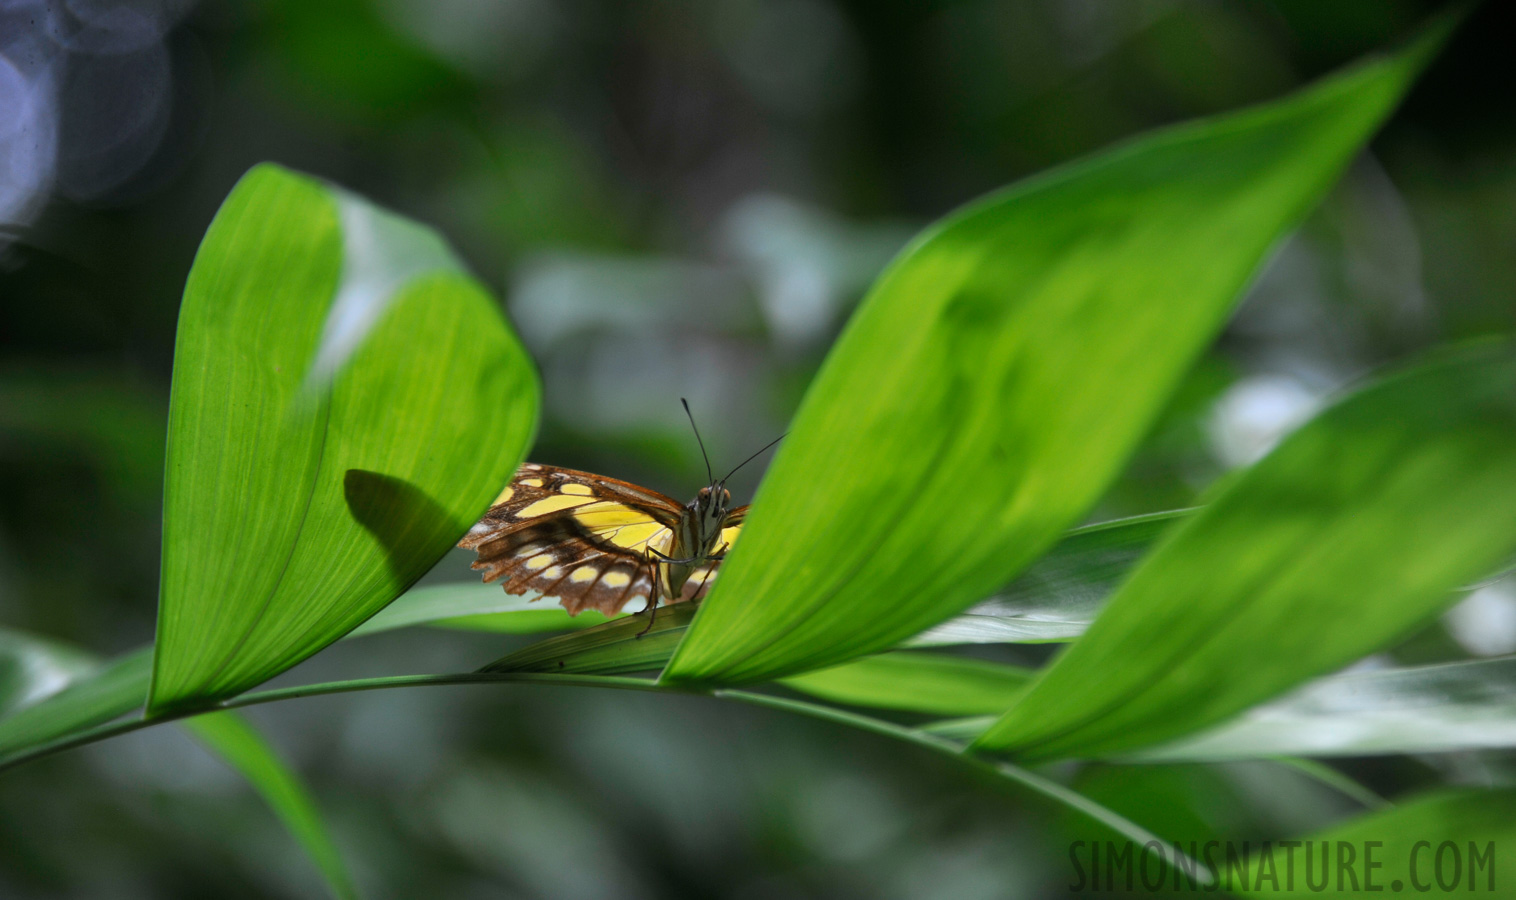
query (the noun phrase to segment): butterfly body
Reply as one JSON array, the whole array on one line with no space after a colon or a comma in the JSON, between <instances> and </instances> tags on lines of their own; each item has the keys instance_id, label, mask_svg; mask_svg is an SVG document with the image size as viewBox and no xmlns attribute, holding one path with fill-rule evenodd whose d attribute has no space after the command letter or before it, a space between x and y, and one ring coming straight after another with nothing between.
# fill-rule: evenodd
<instances>
[{"instance_id":1,"label":"butterfly body","mask_svg":"<svg viewBox=\"0 0 1516 900\"><path fill-rule=\"evenodd\" d=\"M485 582L500 579L507 594L536 594L559 601L572 615L589 608L611 615L639 601L650 609L661 600L670 603L698 600L709 587L722 557L737 536L748 506L732 508L730 494L718 480L705 488L686 506L662 494L624 481L580 471L527 463L459 545L479 554L472 567L483 572Z\"/></svg>"},{"instance_id":2,"label":"butterfly body","mask_svg":"<svg viewBox=\"0 0 1516 900\"><path fill-rule=\"evenodd\" d=\"M730 517L731 496L727 490L719 485L712 485L701 489L696 498L685 507L673 532L673 538L666 559L658 562L655 582L665 587L663 594L668 600L680 596L683 587L695 573L697 564L709 561L720 561L719 553L723 552L722 532Z\"/></svg>"}]
</instances>

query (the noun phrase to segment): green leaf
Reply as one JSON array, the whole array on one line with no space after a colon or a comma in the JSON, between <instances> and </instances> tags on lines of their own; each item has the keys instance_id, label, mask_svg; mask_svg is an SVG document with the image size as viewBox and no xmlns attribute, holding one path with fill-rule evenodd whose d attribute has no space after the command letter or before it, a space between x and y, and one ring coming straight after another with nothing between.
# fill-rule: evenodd
<instances>
[{"instance_id":1,"label":"green leaf","mask_svg":"<svg viewBox=\"0 0 1516 900\"><path fill-rule=\"evenodd\" d=\"M836 666L780 680L785 686L835 703L948 716L998 713L1008 708L1033 675L1030 670L972 658L912 652L893 652L858 659Z\"/></svg>"},{"instance_id":2,"label":"green leaf","mask_svg":"<svg viewBox=\"0 0 1516 900\"><path fill-rule=\"evenodd\" d=\"M689 604L678 604L670 607L660 607L649 631L647 617L642 615L625 616L585 630L540 641L504 657L482 668L480 672L548 672L604 675L655 670L667 660L696 613Z\"/></svg>"},{"instance_id":3,"label":"green leaf","mask_svg":"<svg viewBox=\"0 0 1516 900\"><path fill-rule=\"evenodd\" d=\"M0 720L0 765L13 756L42 745L65 739L93 726L108 722L142 706L147 694L152 661L151 648L144 648L116 659L94 673L77 680L61 691Z\"/></svg>"},{"instance_id":4,"label":"green leaf","mask_svg":"<svg viewBox=\"0 0 1516 900\"><path fill-rule=\"evenodd\" d=\"M1134 571L1090 630L1055 662L976 746L1036 758L1107 756L1164 741L1220 722L1311 677L1330 672L1405 635L1454 600L1452 591L1499 566L1516 547L1516 353L1504 345L1471 348L1386 378L1330 408L1237 478L1193 518L1180 526Z\"/></svg>"},{"instance_id":5,"label":"green leaf","mask_svg":"<svg viewBox=\"0 0 1516 900\"><path fill-rule=\"evenodd\" d=\"M1235 893L1277 895L1292 894L1318 896L1327 889L1331 896L1383 897L1397 892L1472 895L1509 894L1510 848L1516 841L1516 789L1440 791L1302 838L1296 847L1287 849L1278 841L1251 857L1245 870L1218 873L1221 889ZM1438 882L1437 854L1447 842L1442 867L1443 882ZM1294 853L1293 880L1289 876L1287 852ZM1346 860L1346 868L1339 886L1339 860ZM1365 852L1371 854L1375 867L1370 875ZM1308 869L1305 853L1314 854ZM1322 866L1323 852L1331 864ZM1454 858L1458 859L1458 872L1454 874Z\"/></svg>"},{"instance_id":6,"label":"green leaf","mask_svg":"<svg viewBox=\"0 0 1516 900\"><path fill-rule=\"evenodd\" d=\"M518 465L534 426L539 392L530 362L483 287L466 275L437 234L306 177L264 164L247 173L229 196L206 234L190 274L180 315L170 413L164 510L164 544L157 649L149 711L196 707L254 686L316 652L386 605L429 568L482 512Z\"/></svg>"},{"instance_id":7,"label":"green leaf","mask_svg":"<svg viewBox=\"0 0 1516 900\"><path fill-rule=\"evenodd\" d=\"M263 798L320 871L334 895L340 898L354 898L358 894L351 876L327 829L317 806L296 774L288 768L250 723L235 712L217 712L194 717L183 722L183 726L243 776Z\"/></svg>"},{"instance_id":8,"label":"green leaf","mask_svg":"<svg viewBox=\"0 0 1516 900\"><path fill-rule=\"evenodd\" d=\"M419 625L519 634L583 629L608 622L607 617L590 609L574 617L555 603L541 603L537 596L508 595L497 585L471 582L420 587L410 590L350 633L352 637Z\"/></svg>"},{"instance_id":9,"label":"green leaf","mask_svg":"<svg viewBox=\"0 0 1516 900\"><path fill-rule=\"evenodd\" d=\"M1075 529L1067 533L1052 549L999 594L970 608L966 613L934 627L910 640L912 646L932 646L980 643L1034 643L1072 640L1088 628L1112 591L1169 525L1193 512L1188 509L1110 521Z\"/></svg>"},{"instance_id":10,"label":"green leaf","mask_svg":"<svg viewBox=\"0 0 1516 900\"><path fill-rule=\"evenodd\" d=\"M98 665L92 657L70 646L38 636L7 629L0 629L0 720L18 709L32 705L62 690L70 683L95 671Z\"/></svg>"},{"instance_id":11,"label":"green leaf","mask_svg":"<svg viewBox=\"0 0 1516 900\"><path fill-rule=\"evenodd\" d=\"M1438 665L1345 673L1318 680L1279 700L1253 708L1222 726L1126 756L1131 761L1209 761L1290 755L1323 756L1360 756L1391 753L1421 753L1516 747L1516 661L1516 657Z\"/></svg>"},{"instance_id":12,"label":"green leaf","mask_svg":"<svg viewBox=\"0 0 1516 900\"><path fill-rule=\"evenodd\" d=\"M1361 65L1284 100L1224 117L1165 130L979 200L925 232L889 267L857 312L818 373L755 499L744 532L663 678L681 684L757 682L812 669L890 646L968 608L1003 585L1045 551L1106 490L1193 360L1212 340L1270 247L1319 200L1403 93L1442 38L1441 29L1405 52Z\"/></svg>"}]
</instances>

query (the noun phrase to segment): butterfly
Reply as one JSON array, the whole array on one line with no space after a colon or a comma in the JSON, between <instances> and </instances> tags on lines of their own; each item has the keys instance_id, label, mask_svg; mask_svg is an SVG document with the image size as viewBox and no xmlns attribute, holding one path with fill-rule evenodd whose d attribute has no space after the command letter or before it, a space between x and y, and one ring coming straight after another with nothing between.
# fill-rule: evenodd
<instances>
[{"instance_id":1,"label":"butterfly","mask_svg":"<svg viewBox=\"0 0 1516 900\"><path fill-rule=\"evenodd\" d=\"M739 536L749 505L734 507L725 483L737 469L720 480L712 478L707 460L708 485L684 506L662 493L613 478L565 468L525 463L478 523L458 543L478 554L471 567L482 572L485 583L500 579L507 594L534 593L557 600L573 616L588 608L611 616L639 600L649 612L660 603L698 602L710 587L722 559Z\"/></svg>"}]
</instances>

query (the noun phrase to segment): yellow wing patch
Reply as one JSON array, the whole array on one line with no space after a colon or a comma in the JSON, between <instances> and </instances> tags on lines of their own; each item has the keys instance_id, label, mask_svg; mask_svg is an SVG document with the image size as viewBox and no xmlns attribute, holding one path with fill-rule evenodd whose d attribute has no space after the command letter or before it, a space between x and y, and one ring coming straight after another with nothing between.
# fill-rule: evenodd
<instances>
[{"instance_id":1,"label":"yellow wing patch","mask_svg":"<svg viewBox=\"0 0 1516 900\"><path fill-rule=\"evenodd\" d=\"M525 519L538 517L562 510L593 503L592 498L577 496L564 496L560 495L546 497L531 503L515 514L517 518Z\"/></svg>"},{"instance_id":2,"label":"yellow wing patch","mask_svg":"<svg viewBox=\"0 0 1516 900\"><path fill-rule=\"evenodd\" d=\"M742 524L737 524L722 529L721 534L721 543L730 548L735 542L742 528Z\"/></svg>"}]
</instances>

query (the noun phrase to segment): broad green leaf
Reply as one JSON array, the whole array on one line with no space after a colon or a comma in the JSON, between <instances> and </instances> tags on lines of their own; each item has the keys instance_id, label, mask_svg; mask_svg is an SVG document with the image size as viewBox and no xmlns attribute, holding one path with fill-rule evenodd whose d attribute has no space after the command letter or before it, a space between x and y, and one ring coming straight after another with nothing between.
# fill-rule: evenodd
<instances>
[{"instance_id":1,"label":"broad green leaf","mask_svg":"<svg viewBox=\"0 0 1516 900\"><path fill-rule=\"evenodd\" d=\"M413 588L354 630L349 636L358 636L419 625L521 634L582 629L605 623L608 617L590 609L574 617L553 601L540 602L540 595L507 595L497 584L460 583Z\"/></svg>"},{"instance_id":2,"label":"broad green leaf","mask_svg":"<svg viewBox=\"0 0 1516 900\"><path fill-rule=\"evenodd\" d=\"M1217 872L1220 889L1239 894L1259 895L1346 896L1383 897L1404 891L1410 895L1510 896L1509 880L1516 837L1516 789L1443 791L1427 795L1386 810L1368 814L1292 842L1274 842L1256 850L1245 867Z\"/></svg>"},{"instance_id":3,"label":"broad green leaf","mask_svg":"<svg viewBox=\"0 0 1516 900\"><path fill-rule=\"evenodd\" d=\"M181 308L170 410L159 625L150 712L193 707L240 692L286 669L335 640L390 602L439 558L488 505L522 458L537 415L538 390L531 364L484 289L465 273L437 234L311 179L265 164L245 175L218 212L196 256Z\"/></svg>"},{"instance_id":4,"label":"broad green leaf","mask_svg":"<svg viewBox=\"0 0 1516 900\"><path fill-rule=\"evenodd\" d=\"M540 641L504 657L482 668L480 672L552 672L568 674L611 674L656 670L668 659L676 643L684 634L695 613L690 603L659 608L650 630L647 617L642 615L625 616L581 631Z\"/></svg>"},{"instance_id":5,"label":"broad green leaf","mask_svg":"<svg viewBox=\"0 0 1516 900\"><path fill-rule=\"evenodd\" d=\"M92 657L67 645L38 636L0 628L0 720L16 710L32 705L62 690L70 683L93 672L98 666Z\"/></svg>"},{"instance_id":6,"label":"broad green leaf","mask_svg":"<svg viewBox=\"0 0 1516 900\"><path fill-rule=\"evenodd\" d=\"M979 200L926 231L891 265L857 311L809 390L753 504L744 533L663 676L671 684L763 682L889 647L965 609L1003 585L1045 551L1106 489L1192 362L1214 337L1271 245L1317 202L1395 104L1441 39L1441 29L1407 51L1368 62L1275 103L1154 134Z\"/></svg>"},{"instance_id":7,"label":"broad green leaf","mask_svg":"<svg viewBox=\"0 0 1516 900\"><path fill-rule=\"evenodd\" d=\"M1169 525L1193 512L1181 510L1115 520L1075 529L1067 533L1054 547L1000 593L970 608L966 613L942 623L909 640L914 647L980 643L1034 643L1072 640L1088 628L1112 591Z\"/></svg>"},{"instance_id":8,"label":"broad green leaf","mask_svg":"<svg viewBox=\"0 0 1516 900\"><path fill-rule=\"evenodd\" d=\"M913 652L894 652L860 658L840 665L782 679L781 685L835 703L948 716L963 716L1004 711L1034 674L1030 670L972 658Z\"/></svg>"},{"instance_id":9,"label":"broad green leaf","mask_svg":"<svg viewBox=\"0 0 1516 900\"><path fill-rule=\"evenodd\" d=\"M1454 600L1453 591L1497 567L1516 549L1516 352L1503 344L1463 350L1385 378L1327 410L1238 477L1145 558L1087 633L1053 664L976 746L1034 758L1109 756L1167 740L1213 725L1306 680L1332 671L1407 634Z\"/></svg>"},{"instance_id":10,"label":"broad green leaf","mask_svg":"<svg viewBox=\"0 0 1516 900\"><path fill-rule=\"evenodd\" d=\"M334 895L340 898L355 898L357 894L352 878L322 819L318 808L297 775L288 768L250 723L236 713L227 711L201 715L184 721L183 726L243 776L262 797L318 868Z\"/></svg>"},{"instance_id":11,"label":"broad green leaf","mask_svg":"<svg viewBox=\"0 0 1516 900\"><path fill-rule=\"evenodd\" d=\"M77 679L63 690L0 720L0 765L20 752L70 736L96 725L103 724L141 707L146 699L153 655L148 647L113 660L93 674Z\"/></svg>"},{"instance_id":12,"label":"broad green leaf","mask_svg":"<svg viewBox=\"0 0 1516 900\"><path fill-rule=\"evenodd\" d=\"M1290 755L1321 756L1360 756L1391 753L1422 753L1516 746L1516 657L1438 665L1345 673L1313 681L1286 697L1254 708L1215 729L1188 736L1176 742L1140 750L1125 758L1136 761L1205 761Z\"/></svg>"}]
</instances>

